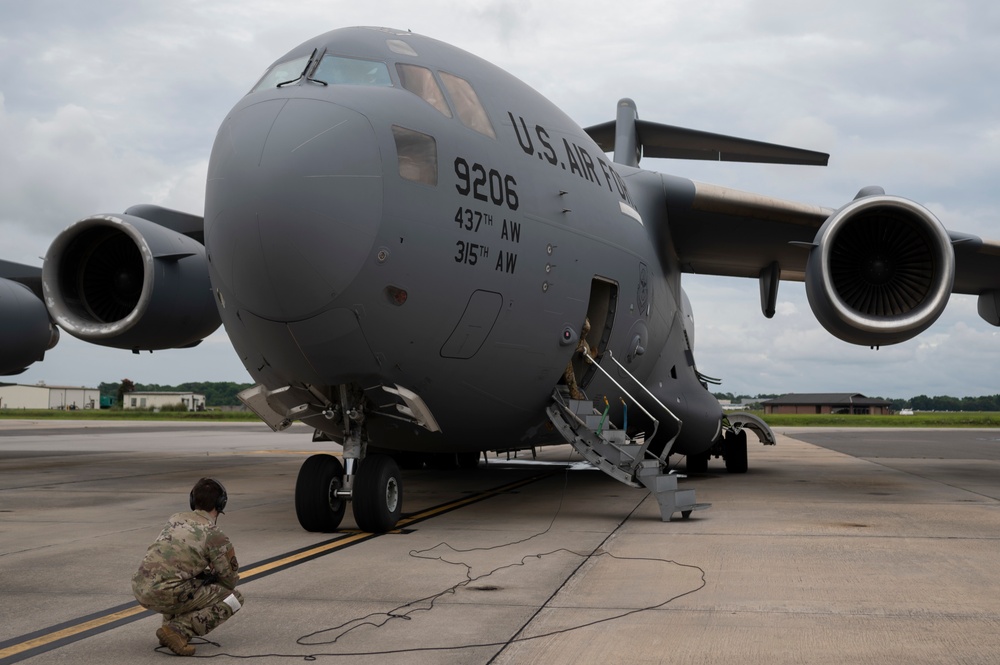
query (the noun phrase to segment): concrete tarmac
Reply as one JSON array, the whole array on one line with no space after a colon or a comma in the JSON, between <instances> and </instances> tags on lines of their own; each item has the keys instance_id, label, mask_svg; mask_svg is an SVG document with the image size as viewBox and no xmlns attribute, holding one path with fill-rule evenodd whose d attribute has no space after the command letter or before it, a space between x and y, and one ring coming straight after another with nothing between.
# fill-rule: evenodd
<instances>
[{"instance_id":1,"label":"concrete tarmac","mask_svg":"<svg viewBox=\"0 0 1000 665\"><path fill-rule=\"evenodd\" d=\"M265 663L316 661L378 663L997 663L1000 646L1000 432L993 430L778 430L774 448L751 443L749 473L729 476L715 459L708 473L681 481L712 507L685 520L661 523L654 498L582 466L567 445L511 460L492 458L476 471L405 471L402 531L374 537L354 532L349 509L340 535L302 532L294 517L294 481L306 454L324 451L301 426L276 434L257 424L38 423L0 420L0 663L167 663L154 635L160 619L135 607L128 580L169 514L186 509L188 489L203 474L220 478L231 498L220 525L234 542L241 565L246 607L197 646L197 656Z\"/></svg>"}]
</instances>

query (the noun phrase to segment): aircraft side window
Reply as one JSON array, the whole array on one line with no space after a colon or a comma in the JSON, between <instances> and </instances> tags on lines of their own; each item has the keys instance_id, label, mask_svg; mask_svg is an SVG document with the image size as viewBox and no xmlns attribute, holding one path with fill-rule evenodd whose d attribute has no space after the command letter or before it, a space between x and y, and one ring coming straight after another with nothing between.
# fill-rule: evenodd
<instances>
[{"instance_id":1,"label":"aircraft side window","mask_svg":"<svg viewBox=\"0 0 1000 665\"><path fill-rule=\"evenodd\" d=\"M455 106L457 114L462 123L476 131L492 138L496 138L495 132L487 114L471 84L464 79L444 72L440 72L441 79Z\"/></svg>"},{"instance_id":2,"label":"aircraft side window","mask_svg":"<svg viewBox=\"0 0 1000 665\"><path fill-rule=\"evenodd\" d=\"M392 86L388 68L385 64L381 62L344 57L327 54L323 57L312 76L313 79L332 85Z\"/></svg>"},{"instance_id":3,"label":"aircraft side window","mask_svg":"<svg viewBox=\"0 0 1000 665\"><path fill-rule=\"evenodd\" d=\"M415 65L397 63L396 67L402 87L412 92L422 98L447 117L452 117L451 111L448 106L431 70Z\"/></svg>"},{"instance_id":4,"label":"aircraft side window","mask_svg":"<svg viewBox=\"0 0 1000 665\"><path fill-rule=\"evenodd\" d=\"M416 131L393 125L392 129L397 151L399 175L405 179L430 185L436 186L438 173L436 142L433 137Z\"/></svg>"},{"instance_id":5,"label":"aircraft side window","mask_svg":"<svg viewBox=\"0 0 1000 665\"><path fill-rule=\"evenodd\" d=\"M278 87L279 84L291 82L300 78L311 56L310 54L274 65L261 79L254 87L251 92Z\"/></svg>"}]
</instances>

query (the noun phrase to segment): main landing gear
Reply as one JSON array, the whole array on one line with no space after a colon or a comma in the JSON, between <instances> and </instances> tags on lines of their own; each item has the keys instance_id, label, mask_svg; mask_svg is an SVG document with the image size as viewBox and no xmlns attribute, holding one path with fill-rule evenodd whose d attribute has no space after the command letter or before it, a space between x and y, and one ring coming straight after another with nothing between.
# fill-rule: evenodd
<instances>
[{"instance_id":1,"label":"main landing gear","mask_svg":"<svg viewBox=\"0 0 1000 665\"><path fill-rule=\"evenodd\" d=\"M713 455L720 456L724 459L726 469L728 473L746 473L748 469L747 438L747 430L742 428L737 431L727 430L724 437L710 449L698 454L691 454L687 456L686 469L688 473L707 473L709 460Z\"/></svg>"}]
</instances>

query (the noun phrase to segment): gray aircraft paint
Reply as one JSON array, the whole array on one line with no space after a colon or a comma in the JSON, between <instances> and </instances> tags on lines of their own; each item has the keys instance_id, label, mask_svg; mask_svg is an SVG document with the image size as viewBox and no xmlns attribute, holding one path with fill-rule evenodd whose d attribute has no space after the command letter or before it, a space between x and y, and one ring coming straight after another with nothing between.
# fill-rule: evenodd
<instances>
[{"instance_id":1,"label":"gray aircraft paint","mask_svg":"<svg viewBox=\"0 0 1000 665\"><path fill-rule=\"evenodd\" d=\"M221 314L230 337L254 378L271 388L303 382L324 386L354 381L363 385L403 385L421 395L443 428L435 435L398 421L367 420L374 444L394 448L454 450L515 446L550 440L544 409L576 345L562 343L566 328L577 334L585 318L594 277L616 284L618 297L609 345L614 356L628 358L628 332L641 330L642 347L657 351L633 357L628 370L653 382L653 390L685 419L684 441L703 446L716 435L722 410L696 378L678 318L679 272L662 265L645 225L635 213L626 170L613 163L584 131L536 92L492 65L452 47L422 37L353 29L328 33L279 58L281 63L318 49L386 62L410 62L470 80L493 122L496 139L471 130L402 87L326 86L306 81L250 94L237 105L221 127L210 166L205 225L213 282L227 304ZM396 125L436 138L439 182L434 187L399 176L392 126ZM486 307L476 294L493 293L475 354L453 352L453 337L471 308ZM662 203L652 200L640 206L655 225L663 225ZM383 293L390 285L408 291L406 304L395 306ZM391 37L408 43L418 56L395 54L385 43ZM614 388L597 377L587 390L596 395ZM309 423L337 435L337 424L314 417Z\"/></svg>"}]
</instances>

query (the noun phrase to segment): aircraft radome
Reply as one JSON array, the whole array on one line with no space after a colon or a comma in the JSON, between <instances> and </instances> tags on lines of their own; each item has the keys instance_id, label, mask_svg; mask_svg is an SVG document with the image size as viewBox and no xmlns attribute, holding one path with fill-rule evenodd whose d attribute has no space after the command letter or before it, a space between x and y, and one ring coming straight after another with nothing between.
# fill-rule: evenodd
<instances>
[{"instance_id":1,"label":"aircraft radome","mask_svg":"<svg viewBox=\"0 0 1000 665\"><path fill-rule=\"evenodd\" d=\"M15 374L43 356L62 331L96 344L134 350L181 348L196 344L222 324L256 385L241 398L276 430L298 420L316 429L317 439L342 443L344 464L331 455L312 455L301 467L295 495L298 520L308 531L336 530L350 500L359 527L378 532L393 528L403 507L399 465L447 461L465 468L483 453L570 442L588 459L621 482L655 491L664 519L700 507L664 468L668 455L685 455L688 471L704 471L711 456L722 456L729 472L746 472L748 428L764 443L774 442L768 426L749 416L725 416L694 360L694 324L680 275L689 272L759 279L763 315L773 315L779 280L804 280L812 312L828 331L846 342L877 347L908 340L935 322L953 292L979 295L979 313L989 324L1000 325L1000 244L949 231L924 206L868 186L838 210L779 200L642 169L642 156L824 166L826 154L643 121L629 99L619 101L614 121L583 129L537 92L496 66L459 49L412 33L378 28L347 28L313 38L278 59L227 115L212 149L203 217L145 205L78 220L55 238L40 268L0 262L0 373Z\"/></svg>"}]
</instances>

